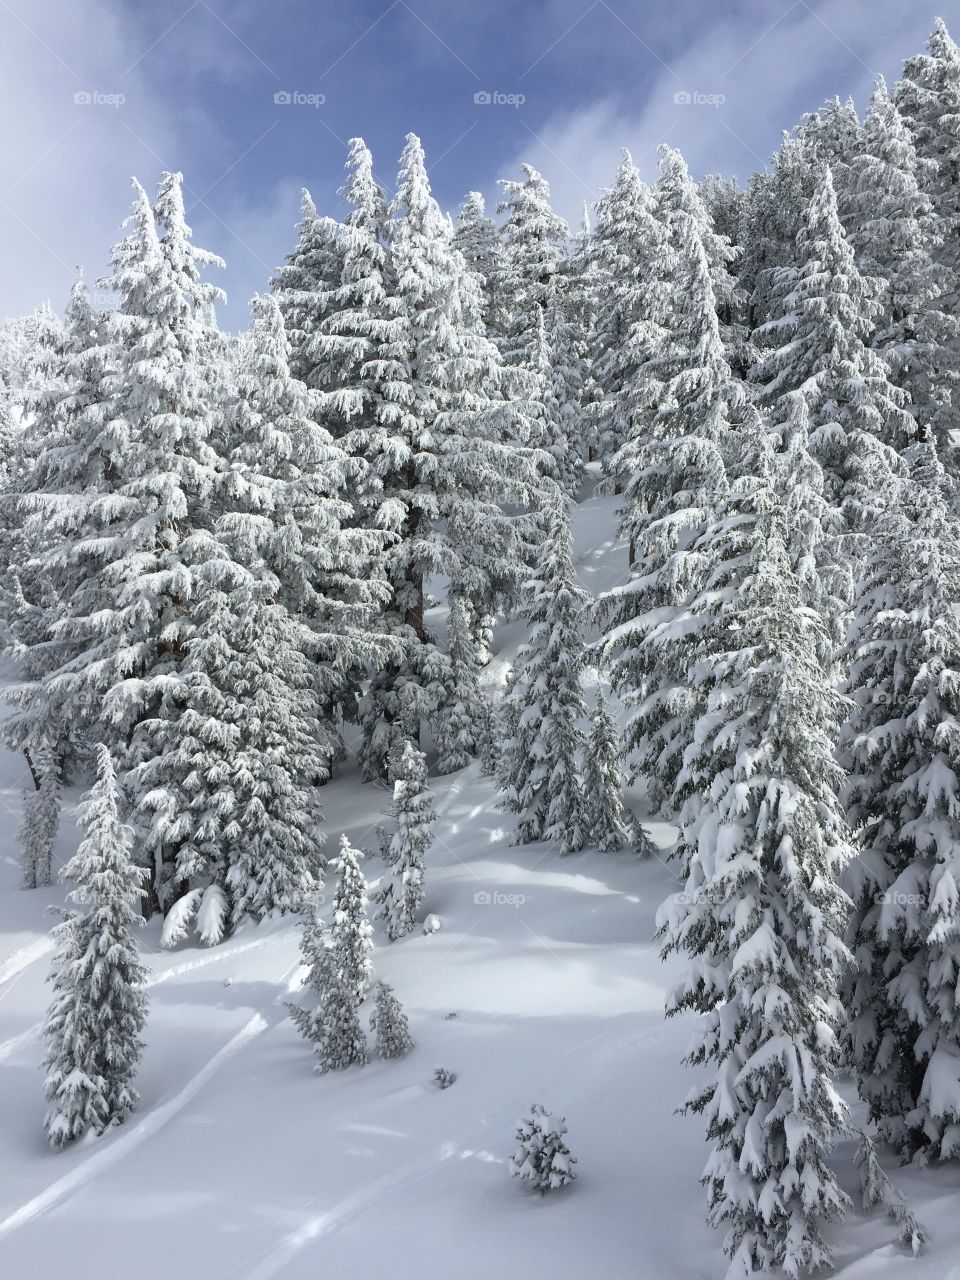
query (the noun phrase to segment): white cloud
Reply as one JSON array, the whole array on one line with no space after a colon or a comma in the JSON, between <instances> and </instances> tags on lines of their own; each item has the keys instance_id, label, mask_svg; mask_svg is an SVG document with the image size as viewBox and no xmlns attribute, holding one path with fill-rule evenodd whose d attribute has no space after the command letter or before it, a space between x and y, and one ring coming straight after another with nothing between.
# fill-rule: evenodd
<instances>
[{"instance_id":1,"label":"white cloud","mask_svg":"<svg viewBox=\"0 0 960 1280\"><path fill-rule=\"evenodd\" d=\"M583 201L595 199L598 191L612 180L623 148L627 147L648 178L656 172L656 148L662 141L682 151L695 174L715 172L745 176L766 163L784 128L791 128L803 112L816 109L827 96L853 94L862 107L877 71L895 80L904 57L921 49L933 20L896 0L876 0L872 3L825 4L815 10L804 3L785 4L776 11L768 3L754 3L734 21L728 17L706 24L697 40L667 68L660 68L651 83L638 85L638 106L632 110L621 93L556 112L536 134L524 137L502 175L515 175L521 161L530 162L549 178L556 208L570 221L579 222ZM721 104L675 101L677 93L707 99L722 94Z\"/></svg>"}]
</instances>

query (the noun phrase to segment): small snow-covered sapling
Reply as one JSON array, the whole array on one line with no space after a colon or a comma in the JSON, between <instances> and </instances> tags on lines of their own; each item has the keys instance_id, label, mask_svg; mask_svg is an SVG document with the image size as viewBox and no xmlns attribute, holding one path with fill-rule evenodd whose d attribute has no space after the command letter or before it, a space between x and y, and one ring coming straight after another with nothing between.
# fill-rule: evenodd
<instances>
[{"instance_id":1,"label":"small snow-covered sapling","mask_svg":"<svg viewBox=\"0 0 960 1280\"><path fill-rule=\"evenodd\" d=\"M576 1162L562 1138L567 1129L564 1117L551 1114L540 1104L534 1104L531 1109L531 1118L520 1122L517 1132L519 1147L510 1161L510 1174L530 1182L531 1186L542 1194L562 1187L575 1180L576 1174L572 1167Z\"/></svg>"},{"instance_id":2,"label":"small snow-covered sapling","mask_svg":"<svg viewBox=\"0 0 960 1280\"><path fill-rule=\"evenodd\" d=\"M434 1069L434 1082L439 1089L444 1089L448 1088L457 1080L457 1074L442 1066L439 1066Z\"/></svg>"}]
</instances>

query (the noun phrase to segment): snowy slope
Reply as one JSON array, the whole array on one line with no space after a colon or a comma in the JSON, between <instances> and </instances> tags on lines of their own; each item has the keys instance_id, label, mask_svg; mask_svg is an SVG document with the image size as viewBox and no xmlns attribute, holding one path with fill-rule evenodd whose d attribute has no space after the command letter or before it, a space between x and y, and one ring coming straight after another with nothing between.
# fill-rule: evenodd
<instances>
[{"instance_id":1,"label":"snowy slope","mask_svg":"<svg viewBox=\"0 0 960 1280\"><path fill-rule=\"evenodd\" d=\"M719 1239L705 1227L698 1179L705 1155L702 1122L672 1114L692 1083L680 1062L692 1029L684 1019L663 1019L664 994L677 963L662 965L652 936L655 909L673 885L673 870L663 861L587 852L564 859L540 846L510 847L508 821L494 809L492 784L473 767L433 783L441 818L428 865L426 909L442 918L441 932L388 944L378 928L375 964L405 1005L418 1046L409 1058L319 1078L284 1009L300 979L297 931L289 919L244 929L219 948L158 952L159 922L145 926L140 939L152 973L148 1048L138 1081L141 1107L126 1126L57 1155L44 1142L37 1031L47 998L49 904L63 902L62 889L20 892L15 854L21 766L8 754L0 763L0 1272L4 1280L68 1273L74 1280L190 1278L258 1280L337 1276L455 1277L601 1275L610 1280L701 1278L724 1274ZM888 1222L855 1210L833 1236L843 1278L944 1276L960 1239L956 1208L960 1169L895 1175L935 1238L926 1257L909 1261ZM542 1201L506 1175L517 1121L535 1100L565 1115L580 1177L573 1189ZM591 498L576 511L580 577L593 592L612 585L625 571L625 550L612 535L612 501ZM348 771L324 792L328 830L369 848L389 797ZM498 681L520 636L516 628L503 628L487 679ZM457 1072L456 1085L440 1092L430 1080L437 1064ZM65 816L59 862L76 841L71 809ZM845 1185L852 1190L849 1152L841 1152ZM654 822L652 835L665 846L670 829ZM375 879L381 864L371 857L365 873Z\"/></svg>"}]
</instances>

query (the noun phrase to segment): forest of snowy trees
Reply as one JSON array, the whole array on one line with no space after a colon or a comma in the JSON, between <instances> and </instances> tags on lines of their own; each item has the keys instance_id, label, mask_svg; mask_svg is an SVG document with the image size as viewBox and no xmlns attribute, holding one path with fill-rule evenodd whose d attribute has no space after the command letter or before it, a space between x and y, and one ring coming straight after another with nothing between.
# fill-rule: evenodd
<instances>
[{"instance_id":1,"label":"forest of snowy trees","mask_svg":"<svg viewBox=\"0 0 960 1280\"><path fill-rule=\"evenodd\" d=\"M163 173L153 198L135 181L132 211L100 287L115 303L99 311L79 278L61 318L47 305L0 332L0 537L9 570L0 584L3 637L15 673L3 732L32 775L21 832L24 887L49 884L62 787L91 787L81 813L85 839L63 873L78 910L58 926L53 1003L46 1023L48 1132L55 1146L125 1119L149 1019L134 924L161 912L165 946L194 934L208 946L275 912L301 913L311 1004L291 1009L323 1072L368 1061L360 1007L369 998L378 1055L403 1057L413 1040L392 987L374 982L370 919L398 943L420 924L434 815L429 779L480 760L521 843L650 853L648 833L622 800L625 782L645 778L653 813L675 825L678 892L660 908L658 943L686 963L667 1010L700 1015L688 1062L699 1069L686 1106L705 1122L707 1207L736 1275L775 1269L796 1277L830 1262L822 1228L848 1206L832 1157L852 1127L837 1079L852 1071L877 1144L920 1166L960 1155L960 50L939 21L925 53L909 58L895 87L879 80L863 113L836 98L802 120L748 185L691 176L681 155L665 145L651 186L628 155L576 234L551 208L548 182L532 167L504 182L495 218L475 191L452 218L432 196L420 139L408 135L392 194L380 189L364 141L350 142L341 221L320 214L306 191L294 243L239 336L216 327L218 259L192 243L179 173ZM350 756L393 795L384 879L368 894L361 851L324 826L323 788ZM569 517L590 463L617 500L625 563L621 583L593 599L574 578ZM535 1107L513 1170L547 1191L574 1179L562 1121ZM490 699L479 676L503 619L520 621L524 642L500 698ZM593 664L611 690L590 712L582 681ZM329 922L316 905L326 879L334 910ZM438 635L426 615L438 603L448 621Z\"/></svg>"}]
</instances>

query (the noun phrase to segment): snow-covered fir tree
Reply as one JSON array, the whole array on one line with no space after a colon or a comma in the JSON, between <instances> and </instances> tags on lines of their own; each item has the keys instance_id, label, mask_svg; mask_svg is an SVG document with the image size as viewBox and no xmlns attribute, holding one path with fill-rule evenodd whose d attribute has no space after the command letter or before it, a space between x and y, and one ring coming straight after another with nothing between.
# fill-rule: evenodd
<instances>
[{"instance_id":1,"label":"snow-covered fir tree","mask_svg":"<svg viewBox=\"0 0 960 1280\"><path fill-rule=\"evenodd\" d=\"M78 504L83 533L71 545L80 569L57 630L75 646L75 655L49 679L66 715L109 736L121 752L143 820L149 824L153 793L178 779L155 777L147 794L137 787L138 771L166 757L173 771L179 764L168 754L168 735L182 708L184 665L194 631L200 567L220 551L210 529L219 458L209 443L215 391L201 355L203 328L218 291L200 281L200 269L219 260L192 245L184 217L180 174L165 174L153 208L138 185L128 237L114 250L114 274L104 283L119 293L119 307L111 319L115 343L100 382L102 401L97 407L101 476ZM183 868L178 864L182 833L176 825L151 825L145 841L154 863L152 890L158 904L167 908L183 889Z\"/></svg>"},{"instance_id":2,"label":"snow-covered fir tree","mask_svg":"<svg viewBox=\"0 0 960 1280\"><path fill-rule=\"evenodd\" d=\"M432 844L434 825L437 817L428 783L425 756L408 741L396 765L391 814L397 825L385 854L388 865L388 874L377 892L377 917L385 920L388 938L395 940L411 932L424 896L425 854Z\"/></svg>"},{"instance_id":3,"label":"snow-covered fir tree","mask_svg":"<svg viewBox=\"0 0 960 1280\"><path fill-rule=\"evenodd\" d=\"M823 468L827 497L853 532L868 530L874 511L874 495L898 468L894 451L903 451L916 436L916 423L904 406L904 393L892 384L884 360L868 346L879 311L877 284L861 275L839 217L830 168L823 172L805 215L798 239L799 266L781 271L772 318L764 329L768 338L776 343L763 355L754 376L762 383L762 401L773 406L784 395L801 389L811 408L811 448Z\"/></svg>"},{"instance_id":4,"label":"snow-covered fir tree","mask_svg":"<svg viewBox=\"0 0 960 1280\"><path fill-rule=\"evenodd\" d=\"M292 1004L288 1007L295 1025L303 1037L313 1043L316 1058L315 1069L321 1073L365 1064L367 1060L366 1039L360 1021L355 987L341 968L337 948L331 944L328 931L316 903L312 901L306 905L300 949L308 969L305 981L313 997L311 1006Z\"/></svg>"},{"instance_id":5,"label":"snow-covered fir tree","mask_svg":"<svg viewBox=\"0 0 960 1280\"><path fill-rule=\"evenodd\" d=\"M938 18L928 42L926 52L906 59L902 78L894 89L895 102L911 131L918 156L931 167L923 188L931 196L941 242L936 252L936 260L947 272L949 281L946 305L949 314L956 314L956 298L960 285L960 51L942 19Z\"/></svg>"},{"instance_id":6,"label":"snow-covered fir tree","mask_svg":"<svg viewBox=\"0 0 960 1280\"><path fill-rule=\"evenodd\" d=\"M712 1150L704 1172L711 1224L726 1228L725 1247L735 1275L777 1269L794 1276L830 1262L821 1224L843 1212L847 1201L827 1160L845 1128L845 1109L833 1083L841 1060L839 984L850 958L843 941L848 904L837 880L851 849L837 793L842 777L833 754L842 701L823 681L832 644L820 617L807 607L788 559L776 477L768 440L753 430L754 481L741 469L723 541L731 558L708 661L691 668L691 677L706 688L678 784L685 801L678 850L687 883L657 917L665 952L687 952L690 969L668 999L668 1013L691 1009L705 1016L688 1058L710 1074L690 1095L685 1107L705 1116Z\"/></svg>"},{"instance_id":7,"label":"snow-covered fir tree","mask_svg":"<svg viewBox=\"0 0 960 1280\"><path fill-rule=\"evenodd\" d=\"M607 477L614 487L621 487L626 477L612 472L612 463L627 437L638 434L652 405L654 381L649 375L649 364L656 350L662 313L660 273L663 269L666 233L654 213L651 193L642 180L629 152L625 152L612 186L599 200L592 249L593 267L596 274L597 315L592 352L592 372L600 396L590 408L591 436Z\"/></svg>"},{"instance_id":8,"label":"snow-covered fir tree","mask_svg":"<svg viewBox=\"0 0 960 1280\"><path fill-rule=\"evenodd\" d=\"M942 244L941 232L925 189L931 165L918 159L913 140L881 77L877 80L863 128L862 147L849 163L847 204L850 211L850 238L861 274L880 281L879 310L870 344L884 357L892 381L907 393L906 407L921 427L932 432L944 457L948 457L958 417L952 403L957 384L956 346L959 329L946 301L956 288L944 263L935 261Z\"/></svg>"},{"instance_id":9,"label":"snow-covered fir tree","mask_svg":"<svg viewBox=\"0 0 960 1280\"><path fill-rule=\"evenodd\" d=\"M339 855L334 864L337 881L332 908L332 936L337 968L357 1006L367 997L372 977L372 928L367 916L368 899L366 882L360 867L362 853L351 845L344 833L340 839Z\"/></svg>"},{"instance_id":10,"label":"snow-covered fir tree","mask_svg":"<svg viewBox=\"0 0 960 1280\"><path fill-rule=\"evenodd\" d=\"M850 772L846 795L850 819L858 834L859 855L850 870L849 883L855 906L853 945L856 967L851 1005L851 1040L861 1091L881 1135L905 1157L952 1158L960 1149L957 1125L960 1103L955 1065L960 1055L960 1023L955 996L960 957L957 885L960 874L960 739L955 728L960 706L960 630L954 605L960 585L960 531L955 514L955 495L931 441L910 450L911 477L888 495L888 505L871 541L872 552L860 588L847 648L849 669L846 686L854 708L844 731L842 757Z\"/></svg>"},{"instance_id":11,"label":"snow-covered fir tree","mask_svg":"<svg viewBox=\"0 0 960 1280\"><path fill-rule=\"evenodd\" d=\"M145 872L131 860L131 832L120 822L118 785L108 748L97 748L97 780L78 810L85 836L73 858L63 867L62 879L73 881L72 900L87 910L71 914L54 932L58 946L52 973L54 996L44 1024L47 1115L44 1123L51 1143L58 1148L90 1131L100 1135L108 1126L123 1122L138 1101L133 1081L144 1048L142 1034L148 1011L143 986L147 975L132 938Z\"/></svg>"},{"instance_id":12,"label":"snow-covered fir tree","mask_svg":"<svg viewBox=\"0 0 960 1280\"><path fill-rule=\"evenodd\" d=\"M502 273L500 259L501 249L496 222L486 215L484 197L478 192L469 192L459 208L453 243L461 254L468 268L479 277L482 301L481 314L488 336L497 337L502 304L497 292Z\"/></svg>"},{"instance_id":13,"label":"snow-covered fir tree","mask_svg":"<svg viewBox=\"0 0 960 1280\"><path fill-rule=\"evenodd\" d=\"M372 154L361 138L350 139L347 164L348 180L340 192L350 211L336 230L339 275L326 296L326 314L316 329L309 349L315 366L310 384L325 393L323 401L324 417L335 437L373 427L383 415L389 416L392 380L399 372L388 346L395 332L395 304L392 298L392 268L385 239L387 210L384 192L374 177ZM367 478L363 471L351 478L351 494Z\"/></svg>"},{"instance_id":14,"label":"snow-covered fir tree","mask_svg":"<svg viewBox=\"0 0 960 1280\"><path fill-rule=\"evenodd\" d=\"M349 433L347 446L368 463L374 487L361 513L365 524L390 531L396 539L380 559L391 594L384 623L403 655L379 664L360 707L363 738L360 756L367 777L382 775L405 739L419 740L422 721L434 718L450 687L449 662L425 623L424 581L428 574L444 574L466 592L474 606L489 611L489 602L498 592L513 590L528 553L523 539L531 530L522 519L503 511L502 500L523 501L535 476L531 461L505 441L516 437L517 409L502 397L502 372L494 345L483 335L477 279L452 244L452 227L431 194L422 146L416 135L409 135L390 212L388 236L394 280L394 322L386 351L391 361L391 392L378 411L375 422Z\"/></svg>"},{"instance_id":15,"label":"snow-covered fir tree","mask_svg":"<svg viewBox=\"0 0 960 1280\"><path fill-rule=\"evenodd\" d=\"M405 1014L391 986L383 981L378 981L375 991L375 1006L370 1018L370 1030L374 1033L377 1055L383 1059L394 1059L406 1056L414 1047L414 1043Z\"/></svg>"},{"instance_id":16,"label":"snow-covered fir tree","mask_svg":"<svg viewBox=\"0 0 960 1280\"><path fill-rule=\"evenodd\" d=\"M21 859L24 887L29 889L47 886L51 883L52 854L59 827L60 811L60 780L56 758L47 753L33 763L39 774L39 787L24 793L24 808L20 831Z\"/></svg>"},{"instance_id":17,"label":"snow-covered fir tree","mask_svg":"<svg viewBox=\"0 0 960 1280\"><path fill-rule=\"evenodd\" d=\"M574 1181L577 1175L573 1167L578 1161L571 1154L564 1139L567 1129L564 1117L551 1114L540 1104L533 1104L530 1118L520 1122L517 1131L518 1148L510 1160L510 1175L520 1178L541 1194L560 1189Z\"/></svg>"},{"instance_id":18,"label":"snow-covered fir tree","mask_svg":"<svg viewBox=\"0 0 960 1280\"><path fill-rule=\"evenodd\" d=\"M600 694L594 710L584 756L583 783L586 827L589 833L589 839L602 853L632 847L645 854L652 850L649 839L623 803L623 774L618 730L605 699Z\"/></svg>"},{"instance_id":19,"label":"snow-covered fir tree","mask_svg":"<svg viewBox=\"0 0 960 1280\"><path fill-rule=\"evenodd\" d=\"M629 432L611 464L614 473L628 477L619 513L621 533L629 540L633 565L629 581L600 596L597 612L607 636L598 648L612 685L632 712L625 728L624 750L635 757L634 774L647 773L655 802L669 802L698 709L686 668L695 656L685 644L661 646L650 633L681 612L709 566L692 547L711 524L715 507L728 486L723 455L742 408L744 387L732 374L722 339L713 280L726 270L723 246L708 227L706 210L680 156L664 147L658 197L670 236L654 269L665 281L668 319L648 368L639 375L654 379L655 411L632 418Z\"/></svg>"},{"instance_id":20,"label":"snow-covered fir tree","mask_svg":"<svg viewBox=\"0 0 960 1280\"><path fill-rule=\"evenodd\" d=\"M587 713L580 686L585 656L580 619L588 597L575 580L568 500L559 488L554 488L544 512L545 543L539 575L524 584L523 614L528 636L518 652L500 716L501 746L497 768L500 807L517 815L516 836L517 843L545 840L556 843L563 854L578 851L589 841L590 830L582 781L583 732L581 724Z\"/></svg>"},{"instance_id":21,"label":"snow-covered fir tree","mask_svg":"<svg viewBox=\"0 0 960 1280\"><path fill-rule=\"evenodd\" d=\"M318 357L317 343L335 306L333 295L341 283L342 262L336 221L318 214L310 193L304 188L301 203L301 220L297 228L297 244L282 267L275 272L272 285L282 312L291 348L290 364L293 375L313 389L331 390L333 381L327 362Z\"/></svg>"},{"instance_id":22,"label":"snow-covered fir tree","mask_svg":"<svg viewBox=\"0 0 960 1280\"><path fill-rule=\"evenodd\" d=\"M75 282L66 310L55 363L48 353L43 384L33 390L30 406L30 467L21 453L15 489L6 499L17 536L5 549L14 570L5 589L5 618L20 679L3 694L16 708L3 724L4 737L12 749L21 751L39 782L33 759L52 751L65 773L84 752L86 724L76 708L64 709L49 678L77 654L78 645L62 631L62 618L77 592L94 589L91 567L96 561L96 551L80 544L89 530L86 511L112 487L105 473L101 380L111 351L104 319L94 312L82 277Z\"/></svg>"},{"instance_id":23,"label":"snow-covered fir tree","mask_svg":"<svg viewBox=\"0 0 960 1280\"><path fill-rule=\"evenodd\" d=\"M450 684L438 713L436 731L438 758L437 769L442 774L450 773L465 767L481 747L485 725L485 699L480 686L474 634L471 625L471 613L467 600L460 592L451 592L448 620L448 651L450 670Z\"/></svg>"},{"instance_id":24,"label":"snow-covered fir tree","mask_svg":"<svg viewBox=\"0 0 960 1280\"><path fill-rule=\"evenodd\" d=\"M562 262L567 252L569 233L566 223L551 209L549 184L537 170L528 164L522 164L522 180L503 179L498 182L505 196L498 206L498 212L505 216L501 227L502 264L498 293L505 325L501 346L506 364L521 368L532 368L540 321L556 298Z\"/></svg>"}]
</instances>

